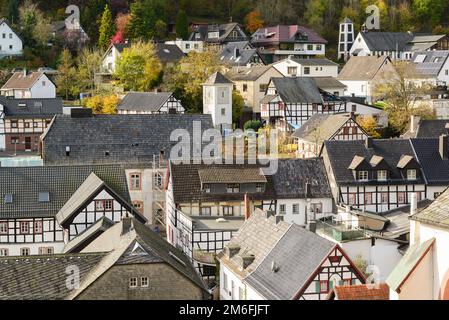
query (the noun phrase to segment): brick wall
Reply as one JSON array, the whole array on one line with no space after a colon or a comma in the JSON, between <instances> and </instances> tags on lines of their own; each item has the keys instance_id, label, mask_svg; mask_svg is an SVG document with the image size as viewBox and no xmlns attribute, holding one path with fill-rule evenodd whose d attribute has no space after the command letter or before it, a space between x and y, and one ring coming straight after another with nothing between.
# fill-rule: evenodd
<instances>
[{"instance_id":1,"label":"brick wall","mask_svg":"<svg viewBox=\"0 0 449 320\"><path fill-rule=\"evenodd\" d=\"M6 151L10 151L12 152L16 150L19 151L25 151L25 140L26 138L30 138L31 144L31 151L35 152L39 151L39 138L41 134L39 132L38 134L28 133L24 134L18 133L17 134L13 133L14 134L5 134L5 149ZM18 143L15 150L15 145L11 143L11 138L15 137L13 138L19 138L19 145Z\"/></svg>"}]
</instances>

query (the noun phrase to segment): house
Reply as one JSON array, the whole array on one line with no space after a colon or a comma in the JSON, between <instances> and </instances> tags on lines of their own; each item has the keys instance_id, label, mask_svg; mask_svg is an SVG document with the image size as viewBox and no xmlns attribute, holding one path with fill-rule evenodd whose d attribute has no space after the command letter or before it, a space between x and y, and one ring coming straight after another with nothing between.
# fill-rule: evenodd
<instances>
[{"instance_id":1,"label":"house","mask_svg":"<svg viewBox=\"0 0 449 320\"><path fill-rule=\"evenodd\" d=\"M346 86L335 78L333 77L314 77L315 82L319 89L323 91L328 92L338 97L343 96L346 89Z\"/></svg>"},{"instance_id":2,"label":"house","mask_svg":"<svg viewBox=\"0 0 449 320\"><path fill-rule=\"evenodd\" d=\"M364 284L349 286L336 286L330 293L327 300L389 300L389 286L385 283L380 283L378 284Z\"/></svg>"},{"instance_id":3,"label":"house","mask_svg":"<svg viewBox=\"0 0 449 320\"><path fill-rule=\"evenodd\" d=\"M56 21L51 24L51 28L53 37L54 38L64 39L65 41L75 43L82 46L86 44L90 39L88 35L82 27L79 21L74 17L69 25L65 20L60 21Z\"/></svg>"},{"instance_id":4,"label":"house","mask_svg":"<svg viewBox=\"0 0 449 320\"><path fill-rule=\"evenodd\" d=\"M367 103L365 98L359 98L351 96L340 96L347 104L347 111L352 112L356 115L362 117L373 117L376 121L379 127L388 127L388 116L384 109L381 107L370 104ZM319 82L316 83L319 84Z\"/></svg>"},{"instance_id":5,"label":"house","mask_svg":"<svg viewBox=\"0 0 449 320\"><path fill-rule=\"evenodd\" d=\"M58 98L46 99L13 99L0 97L0 109L3 114L0 118L1 125L0 126L0 149L10 153L11 152L23 151L38 152L39 148L39 140L40 136L49 125L53 117L57 114L63 114L63 109L62 100Z\"/></svg>"},{"instance_id":6,"label":"house","mask_svg":"<svg viewBox=\"0 0 449 320\"><path fill-rule=\"evenodd\" d=\"M157 114L161 113L180 114L184 113L185 110L180 101L174 97L173 92L159 92L129 92L122 98L117 107L117 114Z\"/></svg>"},{"instance_id":7,"label":"house","mask_svg":"<svg viewBox=\"0 0 449 320\"><path fill-rule=\"evenodd\" d=\"M297 153L299 158L314 158L320 155L323 143L328 140L364 140L369 136L366 132L357 122L353 113L341 113L337 114L316 114L314 115L291 135L296 139L298 146Z\"/></svg>"},{"instance_id":8,"label":"house","mask_svg":"<svg viewBox=\"0 0 449 320\"><path fill-rule=\"evenodd\" d=\"M174 44L156 43L155 42L156 52L156 53L159 59L164 66L172 67L177 63L185 56L183 52L178 46Z\"/></svg>"},{"instance_id":9,"label":"house","mask_svg":"<svg viewBox=\"0 0 449 320\"><path fill-rule=\"evenodd\" d=\"M449 238L448 217L447 209L448 205L449 194L447 190L425 209L410 216L410 246L403 258L386 281L390 288L390 300L449 300L449 263L447 257L446 250Z\"/></svg>"},{"instance_id":10,"label":"house","mask_svg":"<svg viewBox=\"0 0 449 320\"><path fill-rule=\"evenodd\" d=\"M107 165L89 166L74 165L70 166L26 167L0 167L1 182L0 221L0 250L1 256L31 255L61 253L66 242L76 237L101 218L106 217L112 221L116 222L127 215L134 216L143 222L147 221L131 204L124 168L118 165Z\"/></svg>"},{"instance_id":11,"label":"house","mask_svg":"<svg viewBox=\"0 0 449 320\"><path fill-rule=\"evenodd\" d=\"M265 97L261 100L261 117L271 125L283 131L290 131L298 128L304 124L313 114L332 114L346 111L346 103L336 96L321 90L313 78L303 77L286 77L284 78L271 78L267 90Z\"/></svg>"},{"instance_id":12,"label":"house","mask_svg":"<svg viewBox=\"0 0 449 320\"><path fill-rule=\"evenodd\" d=\"M338 284L354 285L365 283L365 278L342 249L338 245L319 236L295 224L284 222L280 216L274 216L269 212L256 210L244 224L219 255L220 267L220 300L324 300L332 289Z\"/></svg>"},{"instance_id":13,"label":"house","mask_svg":"<svg viewBox=\"0 0 449 320\"><path fill-rule=\"evenodd\" d=\"M325 47L328 42L314 31L303 26L293 25L278 25L276 26L259 28L251 37L251 43L254 47L258 48L266 62L269 63L280 61L292 55L301 58L311 58L325 55Z\"/></svg>"},{"instance_id":14,"label":"house","mask_svg":"<svg viewBox=\"0 0 449 320\"><path fill-rule=\"evenodd\" d=\"M323 161L319 158L315 159L279 159L277 172L272 176L273 186L275 194L275 212L279 215L283 217L284 221L293 223L307 227L309 221L320 219L334 214L334 203Z\"/></svg>"},{"instance_id":15,"label":"house","mask_svg":"<svg viewBox=\"0 0 449 320\"><path fill-rule=\"evenodd\" d=\"M219 54L219 58L221 62L227 66L232 67L236 66L237 67L242 66L261 65L265 64L262 58L256 49L252 48L248 41L242 41L240 42L231 42L227 44Z\"/></svg>"},{"instance_id":16,"label":"house","mask_svg":"<svg viewBox=\"0 0 449 320\"><path fill-rule=\"evenodd\" d=\"M416 194L419 201L427 198L426 178L422 169L422 163L417 157L409 140L402 139L376 140L369 138L365 140L335 140L325 141L321 155L324 160L332 191L335 201L340 205L349 205L356 209L377 213L381 213L410 204L412 194Z\"/></svg>"},{"instance_id":17,"label":"house","mask_svg":"<svg viewBox=\"0 0 449 320\"><path fill-rule=\"evenodd\" d=\"M5 19L0 19L0 34L2 35L0 39L0 57L17 56L22 55L23 51L23 41L19 35L13 30Z\"/></svg>"},{"instance_id":18,"label":"house","mask_svg":"<svg viewBox=\"0 0 449 320\"><path fill-rule=\"evenodd\" d=\"M216 271L215 255L223 249L225 245L239 229L245 218L256 207L269 207L274 208L274 194L270 176L266 177L260 165L236 164L207 164L175 164L170 161L167 185L166 200L167 241L179 248L194 261L199 273L209 282L214 279Z\"/></svg>"},{"instance_id":19,"label":"house","mask_svg":"<svg viewBox=\"0 0 449 320\"><path fill-rule=\"evenodd\" d=\"M221 131L231 129L233 124L232 113L232 99L233 83L225 76L221 72L216 72L211 75L203 85L203 114L207 115L211 115L213 124L213 126Z\"/></svg>"},{"instance_id":20,"label":"house","mask_svg":"<svg viewBox=\"0 0 449 320\"><path fill-rule=\"evenodd\" d=\"M177 45L180 50L186 55L190 53L191 52L197 52L199 53L204 51L204 42L202 41L191 41L179 39L177 39L173 41L165 41L165 44L176 45Z\"/></svg>"},{"instance_id":21,"label":"house","mask_svg":"<svg viewBox=\"0 0 449 320\"><path fill-rule=\"evenodd\" d=\"M125 42L127 43L111 43L111 44L103 56L102 65L103 70L111 74L114 73L118 59L124 49L130 47L130 42Z\"/></svg>"},{"instance_id":22,"label":"house","mask_svg":"<svg viewBox=\"0 0 449 320\"><path fill-rule=\"evenodd\" d=\"M449 51L447 50L445 51L419 51L415 52L411 60L415 68L416 77L420 80L426 83L429 83L435 86L438 85L449 85Z\"/></svg>"},{"instance_id":23,"label":"house","mask_svg":"<svg viewBox=\"0 0 449 320\"><path fill-rule=\"evenodd\" d=\"M177 299L199 300L206 299L210 296L187 258L177 249L166 242L137 219L128 217L112 226L88 245L81 252L52 255L42 255L30 257L0 258L0 267L2 274L11 280L0 289L0 299L11 300L122 300L135 299L144 300ZM167 276L160 278L160 273Z\"/></svg>"},{"instance_id":24,"label":"house","mask_svg":"<svg viewBox=\"0 0 449 320\"><path fill-rule=\"evenodd\" d=\"M390 32L368 31L362 31L357 36L350 50L350 56L388 56L393 60L411 60L414 52L419 51L448 50L449 48L449 43L447 35L436 35L414 34L410 32Z\"/></svg>"},{"instance_id":25,"label":"house","mask_svg":"<svg viewBox=\"0 0 449 320\"><path fill-rule=\"evenodd\" d=\"M56 98L56 86L48 77L44 72L28 72L25 70L22 72L18 72L14 73L2 87L0 90L0 95L8 97L12 97L17 99L40 98L38 99L51 98Z\"/></svg>"},{"instance_id":26,"label":"house","mask_svg":"<svg viewBox=\"0 0 449 320\"><path fill-rule=\"evenodd\" d=\"M342 83L347 86L347 91L345 92L345 96L349 96L365 98L370 104L373 99L373 93L377 85L386 79L396 76L396 72L391 60L388 56L357 56L350 58L341 71L337 78Z\"/></svg>"},{"instance_id":27,"label":"house","mask_svg":"<svg viewBox=\"0 0 449 320\"><path fill-rule=\"evenodd\" d=\"M234 83L234 89L238 91L245 101L245 105L251 109L256 118L260 117L260 102L265 95L269 82L272 77L282 77L282 74L272 66L252 66L250 67L233 67L226 73L226 77Z\"/></svg>"},{"instance_id":28,"label":"house","mask_svg":"<svg viewBox=\"0 0 449 320\"><path fill-rule=\"evenodd\" d=\"M300 59L292 57L291 59L290 57L279 61L272 64L277 70L281 72L284 77L331 77L336 78L338 74L339 65L327 59L323 58L316 58Z\"/></svg>"},{"instance_id":29,"label":"house","mask_svg":"<svg viewBox=\"0 0 449 320\"><path fill-rule=\"evenodd\" d=\"M411 116L409 128L407 132L402 136L405 138L438 138L444 134L449 134L449 120L445 119L438 119L428 120L422 119L417 116Z\"/></svg>"},{"instance_id":30,"label":"house","mask_svg":"<svg viewBox=\"0 0 449 320\"><path fill-rule=\"evenodd\" d=\"M188 40L191 41L203 41L206 46L218 46L218 48L223 48L227 43L234 42L246 41L249 39L238 23L229 23L225 24L192 24L191 28L193 30Z\"/></svg>"}]
</instances>

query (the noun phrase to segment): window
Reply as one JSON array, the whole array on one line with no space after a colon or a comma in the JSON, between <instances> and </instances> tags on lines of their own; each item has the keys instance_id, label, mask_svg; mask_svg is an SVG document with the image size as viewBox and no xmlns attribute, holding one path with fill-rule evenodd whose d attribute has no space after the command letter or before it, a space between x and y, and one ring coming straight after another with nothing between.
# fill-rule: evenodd
<instances>
[{"instance_id":1,"label":"window","mask_svg":"<svg viewBox=\"0 0 449 320\"><path fill-rule=\"evenodd\" d=\"M5 194L4 198L4 202L7 203L12 203L13 201L13 195L11 194Z\"/></svg>"},{"instance_id":2,"label":"window","mask_svg":"<svg viewBox=\"0 0 449 320\"><path fill-rule=\"evenodd\" d=\"M387 171L385 170L378 170L377 173L377 180L379 181L383 181L387 180Z\"/></svg>"},{"instance_id":3,"label":"window","mask_svg":"<svg viewBox=\"0 0 449 320\"><path fill-rule=\"evenodd\" d=\"M289 75L296 76L297 74L297 67L288 67L287 72Z\"/></svg>"},{"instance_id":4,"label":"window","mask_svg":"<svg viewBox=\"0 0 449 320\"><path fill-rule=\"evenodd\" d=\"M9 49L12 50L13 49L13 45L9 45Z\"/></svg>"},{"instance_id":5,"label":"window","mask_svg":"<svg viewBox=\"0 0 449 320\"><path fill-rule=\"evenodd\" d=\"M163 178L161 174L159 173L155 173L154 176L154 186L161 188L163 184Z\"/></svg>"},{"instance_id":6,"label":"window","mask_svg":"<svg viewBox=\"0 0 449 320\"><path fill-rule=\"evenodd\" d=\"M12 33L10 33L9 36L10 39L14 38L13 37Z\"/></svg>"},{"instance_id":7,"label":"window","mask_svg":"<svg viewBox=\"0 0 449 320\"><path fill-rule=\"evenodd\" d=\"M29 226L29 222L27 221L23 221L19 223L19 228L20 234L29 234L30 229Z\"/></svg>"},{"instance_id":8,"label":"window","mask_svg":"<svg viewBox=\"0 0 449 320\"><path fill-rule=\"evenodd\" d=\"M130 175L131 185L131 190L140 190L141 188L141 177L140 173L134 173Z\"/></svg>"},{"instance_id":9,"label":"window","mask_svg":"<svg viewBox=\"0 0 449 320\"><path fill-rule=\"evenodd\" d=\"M35 220L33 224L34 228L34 233L37 234L41 234L43 231L43 221L39 220L36 221Z\"/></svg>"},{"instance_id":10,"label":"window","mask_svg":"<svg viewBox=\"0 0 449 320\"><path fill-rule=\"evenodd\" d=\"M368 171L358 171L358 180L361 181L368 181Z\"/></svg>"},{"instance_id":11,"label":"window","mask_svg":"<svg viewBox=\"0 0 449 320\"><path fill-rule=\"evenodd\" d=\"M226 188L228 194L229 193L239 193L239 185L237 184L228 184Z\"/></svg>"},{"instance_id":12,"label":"window","mask_svg":"<svg viewBox=\"0 0 449 320\"><path fill-rule=\"evenodd\" d=\"M313 45L309 44L308 46L307 44L307 50L312 51L313 49Z\"/></svg>"},{"instance_id":13,"label":"window","mask_svg":"<svg viewBox=\"0 0 449 320\"><path fill-rule=\"evenodd\" d=\"M222 108L221 111L221 115L224 116L226 115L226 111L225 108Z\"/></svg>"},{"instance_id":14,"label":"window","mask_svg":"<svg viewBox=\"0 0 449 320\"><path fill-rule=\"evenodd\" d=\"M268 84L260 84L259 87L259 92L265 93L268 87Z\"/></svg>"},{"instance_id":15,"label":"window","mask_svg":"<svg viewBox=\"0 0 449 320\"><path fill-rule=\"evenodd\" d=\"M321 51L322 50L322 46L320 45L316 45L316 49L317 51Z\"/></svg>"},{"instance_id":16,"label":"window","mask_svg":"<svg viewBox=\"0 0 449 320\"><path fill-rule=\"evenodd\" d=\"M149 278L147 277L141 277L141 287L148 287L149 285Z\"/></svg>"},{"instance_id":17,"label":"window","mask_svg":"<svg viewBox=\"0 0 449 320\"><path fill-rule=\"evenodd\" d=\"M372 204L372 193L365 193L364 196L364 203L365 205L369 205Z\"/></svg>"},{"instance_id":18,"label":"window","mask_svg":"<svg viewBox=\"0 0 449 320\"><path fill-rule=\"evenodd\" d=\"M210 186L209 184L205 184L204 183L203 188L204 193L210 193L211 191Z\"/></svg>"},{"instance_id":19,"label":"window","mask_svg":"<svg viewBox=\"0 0 449 320\"><path fill-rule=\"evenodd\" d=\"M34 122L33 125L34 128L36 128L40 125L39 124L38 122Z\"/></svg>"},{"instance_id":20,"label":"window","mask_svg":"<svg viewBox=\"0 0 449 320\"><path fill-rule=\"evenodd\" d=\"M144 212L144 205L142 201L133 201L132 203L135 209L141 213L143 214Z\"/></svg>"},{"instance_id":21,"label":"window","mask_svg":"<svg viewBox=\"0 0 449 320\"><path fill-rule=\"evenodd\" d=\"M40 247L39 250L39 254L42 255L46 255L53 254L54 252L54 251L53 247Z\"/></svg>"},{"instance_id":22,"label":"window","mask_svg":"<svg viewBox=\"0 0 449 320\"><path fill-rule=\"evenodd\" d=\"M226 293L228 293L228 278L227 273L223 272L223 288Z\"/></svg>"},{"instance_id":23,"label":"window","mask_svg":"<svg viewBox=\"0 0 449 320\"><path fill-rule=\"evenodd\" d=\"M397 195L397 203L400 204L405 204L406 202L406 197L405 192L398 192Z\"/></svg>"},{"instance_id":24,"label":"window","mask_svg":"<svg viewBox=\"0 0 449 320\"><path fill-rule=\"evenodd\" d=\"M30 249L28 248L21 248L20 251L20 255L22 256L26 256L30 255Z\"/></svg>"},{"instance_id":25,"label":"window","mask_svg":"<svg viewBox=\"0 0 449 320\"><path fill-rule=\"evenodd\" d=\"M343 130L343 134L345 135L349 135L349 127L344 127Z\"/></svg>"},{"instance_id":26,"label":"window","mask_svg":"<svg viewBox=\"0 0 449 320\"><path fill-rule=\"evenodd\" d=\"M46 81L42 81L42 86L46 86Z\"/></svg>"},{"instance_id":27,"label":"window","mask_svg":"<svg viewBox=\"0 0 449 320\"><path fill-rule=\"evenodd\" d=\"M12 120L11 123L11 128L18 128L18 121L16 120Z\"/></svg>"},{"instance_id":28,"label":"window","mask_svg":"<svg viewBox=\"0 0 449 320\"><path fill-rule=\"evenodd\" d=\"M7 248L0 248L0 257L4 257L9 255L9 252Z\"/></svg>"},{"instance_id":29,"label":"window","mask_svg":"<svg viewBox=\"0 0 449 320\"><path fill-rule=\"evenodd\" d=\"M322 203L312 203L311 206L311 210L315 213L322 213L323 209L322 211Z\"/></svg>"},{"instance_id":30,"label":"window","mask_svg":"<svg viewBox=\"0 0 449 320\"><path fill-rule=\"evenodd\" d=\"M279 209L279 214L284 215L286 214L286 205L284 204L280 204Z\"/></svg>"},{"instance_id":31,"label":"window","mask_svg":"<svg viewBox=\"0 0 449 320\"><path fill-rule=\"evenodd\" d=\"M261 191L262 193L262 185L260 184L256 184L256 192L260 193Z\"/></svg>"},{"instance_id":32,"label":"window","mask_svg":"<svg viewBox=\"0 0 449 320\"><path fill-rule=\"evenodd\" d=\"M329 287L329 282L326 280L323 280L319 281L319 288L320 293L328 293Z\"/></svg>"},{"instance_id":33,"label":"window","mask_svg":"<svg viewBox=\"0 0 449 320\"><path fill-rule=\"evenodd\" d=\"M190 49L190 44L188 43L185 44L185 48L186 50Z\"/></svg>"},{"instance_id":34,"label":"window","mask_svg":"<svg viewBox=\"0 0 449 320\"><path fill-rule=\"evenodd\" d=\"M200 211L200 215L203 216L211 216L211 207L201 207Z\"/></svg>"},{"instance_id":35,"label":"window","mask_svg":"<svg viewBox=\"0 0 449 320\"><path fill-rule=\"evenodd\" d=\"M25 128L30 128L30 123L29 122L25 122L24 125Z\"/></svg>"},{"instance_id":36,"label":"window","mask_svg":"<svg viewBox=\"0 0 449 320\"><path fill-rule=\"evenodd\" d=\"M387 192L382 192L381 195L381 203L383 204L387 204L389 201L389 193Z\"/></svg>"},{"instance_id":37,"label":"window","mask_svg":"<svg viewBox=\"0 0 449 320\"><path fill-rule=\"evenodd\" d=\"M351 205L356 205L357 201L356 203L356 194L352 193L349 193L348 196L348 204Z\"/></svg>"},{"instance_id":38,"label":"window","mask_svg":"<svg viewBox=\"0 0 449 320\"><path fill-rule=\"evenodd\" d=\"M38 197L39 202L48 202L50 201L49 196L49 192L39 192Z\"/></svg>"},{"instance_id":39,"label":"window","mask_svg":"<svg viewBox=\"0 0 449 320\"><path fill-rule=\"evenodd\" d=\"M293 204L292 207L292 213L295 214L299 214L299 204Z\"/></svg>"},{"instance_id":40,"label":"window","mask_svg":"<svg viewBox=\"0 0 449 320\"><path fill-rule=\"evenodd\" d=\"M104 207L105 211L113 211L113 200L104 200Z\"/></svg>"},{"instance_id":41,"label":"window","mask_svg":"<svg viewBox=\"0 0 449 320\"><path fill-rule=\"evenodd\" d=\"M243 84L243 90L242 88L243 92L247 92L248 88L248 85L247 84Z\"/></svg>"},{"instance_id":42,"label":"window","mask_svg":"<svg viewBox=\"0 0 449 320\"><path fill-rule=\"evenodd\" d=\"M133 277L129 279L129 287L132 288L136 288L137 286L137 278L135 277Z\"/></svg>"},{"instance_id":43,"label":"window","mask_svg":"<svg viewBox=\"0 0 449 320\"><path fill-rule=\"evenodd\" d=\"M309 75L310 73L310 67L305 67L304 69L304 73L305 75Z\"/></svg>"},{"instance_id":44,"label":"window","mask_svg":"<svg viewBox=\"0 0 449 320\"><path fill-rule=\"evenodd\" d=\"M223 215L226 216L232 216L234 215L234 211L232 206L224 206L223 209Z\"/></svg>"},{"instance_id":45,"label":"window","mask_svg":"<svg viewBox=\"0 0 449 320\"><path fill-rule=\"evenodd\" d=\"M353 104L351 107L351 111L353 112L357 112L357 105Z\"/></svg>"},{"instance_id":46,"label":"window","mask_svg":"<svg viewBox=\"0 0 449 320\"><path fill-rule=\"evenodd\" d=\"M350 286L352 284L352 280L350 279L343 279L342 284L345 286Z\"/></svg>"},{"instance_id":47,"label":"window","mask_svg":"<svg viewBox=\"0 0 449 320\"><path fill-rule=\"evenodd\" d=\"M4 32L2 35L3 40L4 39L6 38L6 34Z\"/></svg>"},{"instance_id":48,"label":"window","mask_svg":"<svg viewBox=\"0 0 449 320\"><path fill-rule=\"evenodd\" d=\"M407 172L407 180L416 180L417 178L416 170L414 169L408 169Z\"/></svg>"},{"instance_id":49,"label":"window","mask_svg":"<svg viewBox=\"0 0 449 320\"><path fill-rule=\"evenodd\" d=\"M217 270L215 266L203 265L202 270L202 276L205 277L212 277L216 275L216 272Z\"/></svg>"},{"instance_id":50,"label":"window","mask_svg":"<svg viewBox=\"0 0 449 320\"><path fill-rule=\"evenodd\" d=\"M8 234L8 223L6 222L0 222L0 234Z\"/></svg>"}]
</instances>

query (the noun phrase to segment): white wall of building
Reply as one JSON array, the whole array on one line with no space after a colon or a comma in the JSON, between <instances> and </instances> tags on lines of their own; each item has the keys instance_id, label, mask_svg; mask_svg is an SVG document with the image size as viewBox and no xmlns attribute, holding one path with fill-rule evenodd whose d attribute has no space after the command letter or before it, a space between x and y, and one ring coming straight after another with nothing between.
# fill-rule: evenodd
<instances>
[{"instance_id":1,"label":"white wall of building","mask_svg":"<svg viewBox=\"0 0 449 320\"><path fill-rule=\"evenodd\" d=\"M203 52L204 50L204 42L202 41L189 41L178 39L174 41L166 41L165 44L172 44L177 45L184 54L187 54L193 51L196 52Z\"/></svg>"},{"instance_id":2,"label":"white wall of building","mask_svg":"<svg viewBox=\"0 0 449 320\"><path fill-rule=\"evenodd\" d=\"M5 150L5 130L4 113L4 106L2 105L0 105L0 150Z\"/></svg>"},{"instance_id":3,"label":"white wall of building","mask_svg":"<svg viewBox=\"0 0 449 320\"><path fill-rule=\"evenodd\" d=\"M31 97L29 98L56 98L56 87L54 83L44 74L43 73L35 83L31 89ZM22 98L17 96L16 96L16 98Z\"/></svg>"},{"instance_id":4,"label":"white wall of building","mask_svg":"<svg viewBox=\"0 0 449 320\"><path fill-rule=\"evenodd\" d=\"M272 65L284 76L287 77L295 76L312 77L338 77L338 65L328 66L329 65L306 66L301 64L297 61L290 59L285 59ZM289 74L289 68L295 68L296 68L297 74L292 74L291 69ZM303 70L308 67L311 73L306 74Z\"/></svg>"},{"instance_id":5,"label":"white wall of building","mask_svg":"<svg viewBox=\"0 0 449 320\"><path fill-rule=\"evenodd\" d=\"M203 114L211 114L214 126L218 128L228 129L232 127L232 99L233 83L226 84L208 85L203 86Z\"/></svg>"},{"instance_id":6,"label":"white wall of building","mask_svg":"<svg viewBox=\"0 0 449 320\"><path fill-rule=\"evenodd\" d=\"M0 55L21 55L23 50L23 45L22 41L12 29L3 21L0 25Z\"/></svg>"},{"instance_id":7,"label":"white wall of building","mask_svg":"<svg viewBox=\"0 0 449 320\"><path fill-rule=\"evenodd\" d=\"M276 210L277 214L280 214L280 209L281 205L285 205L285 210L284 221L291 223L295 223L299 225L305 225L305 216L307 211L308 216L308 220L312 214L310 211L311 206L314 204L321 204L322 209L322 213L315 215L317 219L327 216L331 215L333 210L333 200L330 198L319 198L315 199L311 199L309 204L305 199L277 199L277 206ZM293 205L299 205L299 214L293 214Z\"/></svg>"}]
</instances>

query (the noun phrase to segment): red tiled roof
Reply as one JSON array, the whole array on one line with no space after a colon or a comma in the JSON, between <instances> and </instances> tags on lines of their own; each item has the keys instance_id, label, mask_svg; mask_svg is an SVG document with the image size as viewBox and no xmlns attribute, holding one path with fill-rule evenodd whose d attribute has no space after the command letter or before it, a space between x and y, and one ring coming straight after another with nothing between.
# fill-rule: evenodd
<instances>
[{"instance_id":1,"label":"red tiled roof","mask_svg":"<svg viewBox=\"0 0 449 320\"><path fill-rule=\"evenodd\" d=\"M382 283L377 285L377 286L373 284L369 285L365 284L358 285L344 286L336 286L331 294L331 298L334 297L339 300L389 300L389 287L386 283Z\"/></svg>"}]
</instances>

